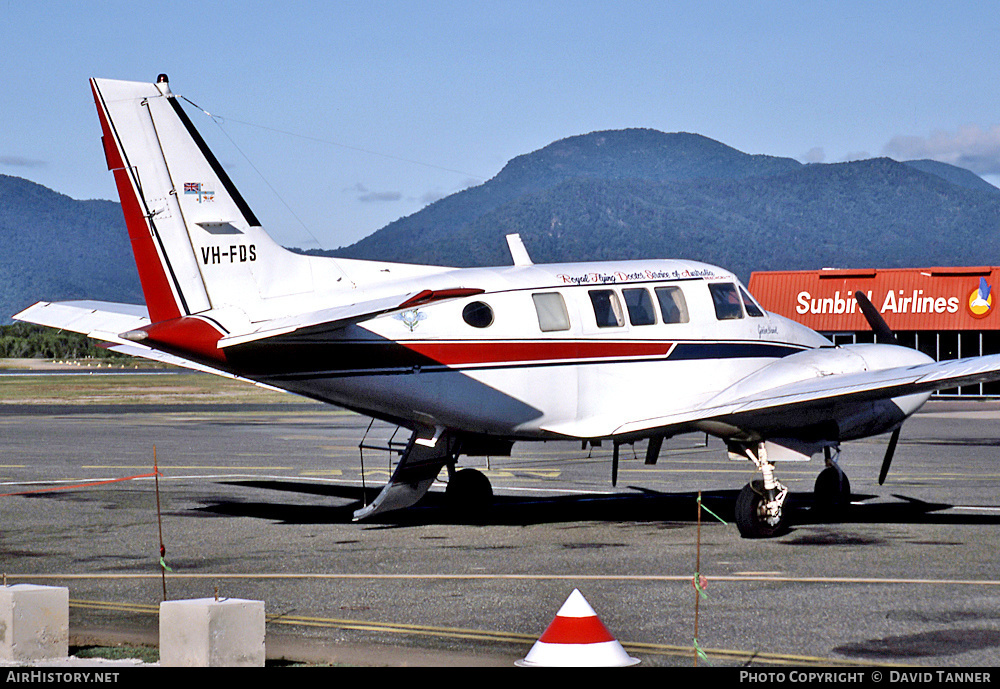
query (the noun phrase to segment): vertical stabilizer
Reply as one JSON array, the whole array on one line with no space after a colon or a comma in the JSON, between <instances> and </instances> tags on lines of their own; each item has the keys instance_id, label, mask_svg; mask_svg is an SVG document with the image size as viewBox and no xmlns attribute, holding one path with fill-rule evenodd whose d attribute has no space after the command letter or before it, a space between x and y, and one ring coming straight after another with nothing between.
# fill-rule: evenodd
<instances>
[{"instance_id":1,"label":"vertical stabilizer","mask_svg":"<svg viewBox=\"0 0 1000 689\"><path fill-rule=\"evenodd\" d=\"M150 317L153 323L211 311L238 311L250 321L271 317L287 306L287 298L315 292L313 260L286 250L272 241L203 140L172 93L164 74L154 83L94 79L90 80L101 122L108 166L114 173ZM336 261L328 260L323 263L323 280L328 283L344 276Z\"/></svg>"}]
</instances>

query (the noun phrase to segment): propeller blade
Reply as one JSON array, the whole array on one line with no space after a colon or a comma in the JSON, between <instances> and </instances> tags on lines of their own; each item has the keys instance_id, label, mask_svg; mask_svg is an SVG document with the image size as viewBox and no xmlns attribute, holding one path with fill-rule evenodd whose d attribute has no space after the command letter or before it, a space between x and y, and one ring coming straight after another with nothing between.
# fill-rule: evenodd
<instances>
[{"instance_id":1,"label":"propeller blade","mask_svg":"<svg viewBox=\"0 0 1000 689\"><path fill-rule=\"evenodd\" d=\"M655 465L659 456L664 438L661 434L650 438L648 443L645 461L645 465Z\"/></svg>"},{"instance_id":2,"label":"propeller blade","mask_svg":"<svg viewBox=\"0 0 1000 689\"><path fill-rule=\"evenodd\" d=\"M619 459L619 445L616 441L613 445L612 479L612 486L616 488L618 471Z\"/></svg>"},{"instance_id":3,"label":"propeller blade","mask_svg":"<svg viewBox=\"0 0 1000 689\"><path fill-rule=\"evenodd\" d=\"M879 485L883 485L885 479L887 475L893 457L900 432L899 427L892 433L882 465L878 481Z\"/></svg>"},{"instance_id":4,"label":"propeller blade","mask_svg":"<svg viewBox=\"0 0 1000 689\"><path fill-rule=\"evenodd\" d=\"M876 333L878 340L892 344L898 344L896 337L878 311L864 293L860 291L855 291L855 298L871 329Z\"/></svg>"}]
</instances>

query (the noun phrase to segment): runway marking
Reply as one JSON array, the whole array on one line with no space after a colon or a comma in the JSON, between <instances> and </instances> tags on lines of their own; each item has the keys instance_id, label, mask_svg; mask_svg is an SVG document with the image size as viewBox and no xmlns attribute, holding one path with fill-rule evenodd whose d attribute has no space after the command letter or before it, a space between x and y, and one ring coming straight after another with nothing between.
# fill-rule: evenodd
<instances>
[{"instance_id":1,"label":"runway marking","mask_svg":"<svg viewBox=\"0 0 1000 689\"><path fill-rule=\"evenodd\" d=\"M295 467L275 466L271 465L267 466L238 466L192 465L164 464L160 463L158 467L162 470L196 470L200 469L207 470L262 471L293 471ZM149 465L82 465L81 469L102 469L106 470L123 469L136 469L149 468Z\"/></svg>"},{"instance_id":2,"label":"runway marking","mask_svg":"<svg viewBox=\"0 0 1000 689\"><path fill-rule=\"evenodd\" d=\"M528 646L538 640L538 634L434 626L408 623L383 622L336 618L293 615L279 613L266 616L266 623L293 626L302 626L441 638L509 643ZM701 648L708 657L717 660L744 661L780 665L792 664L834 666L881 666L885 664L834 658L755 651ZM621 641L623 648L628 652L675 657L694 657L694 648L682 645ZM129 612L155 615L159 614L159 605L137 604L69 599L70 607L117 612Z\"/></svg>"}]
</instances>

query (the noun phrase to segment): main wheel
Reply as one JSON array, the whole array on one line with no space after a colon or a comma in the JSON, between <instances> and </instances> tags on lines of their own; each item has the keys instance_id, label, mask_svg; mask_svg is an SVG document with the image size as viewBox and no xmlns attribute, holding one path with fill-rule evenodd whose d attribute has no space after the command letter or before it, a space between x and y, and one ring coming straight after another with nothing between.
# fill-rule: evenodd
<instances>
[{"instance_id":1,"label":"main wheel","mask_svg":"<svg viewBox=\"0 0 1000 689\"><path fill-rule=\"evenodd\" d=\"M814 505L817 510L832 512L842 512L850 502L851 490L849 479L840 467L836 465L826 467L818 476L814 488Z\"/></svg>"},{"instance_id":2,"label":"main wheel","mask_svg":"<svg viewBox=\"0 0 1000 689\"><path fill-rule=\"evenodd\" d=\"M477 515L486 512L493 503L493 491L489 480L482 472L469 468L456 471L450 479L446 488L446 497L450 506L461 513Z\"/></svg>"},{"instance_id":3,"label":"main wheel","mask_svg":"<svg viewBox=\"0 0 1000 689\"><path fill-rule=\"evenodd\" d=\"M736 523L741 535L745 538L769 538L780 534L786 528L786 521L784 509L780 509L777 515L769 514L766 508L768 498L764 489L762 480L755 480L742 489L736 501L735 514Z\"/></svg>"}]
</instances>

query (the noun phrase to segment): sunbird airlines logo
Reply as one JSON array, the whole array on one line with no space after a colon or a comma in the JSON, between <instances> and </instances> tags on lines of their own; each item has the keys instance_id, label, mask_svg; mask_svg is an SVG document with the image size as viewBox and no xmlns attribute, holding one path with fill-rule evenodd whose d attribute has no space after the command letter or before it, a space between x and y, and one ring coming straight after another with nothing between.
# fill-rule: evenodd
<instances>
[{"instance_id":1,"label":"sunbird airlines logo","mask_svg":"<svg viewBox=\"0 0 1000 689\"><path fill-rule=\"evenodd\" d=\"M983 276L980 280L979 286L970 293L967 300L967 307L970 314L975 318L983 318L991 313L993 302L992 291L990 285Z\"/></svg>"}]
</instances>

